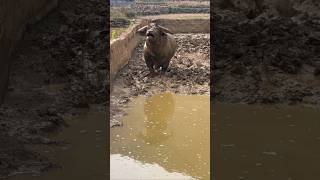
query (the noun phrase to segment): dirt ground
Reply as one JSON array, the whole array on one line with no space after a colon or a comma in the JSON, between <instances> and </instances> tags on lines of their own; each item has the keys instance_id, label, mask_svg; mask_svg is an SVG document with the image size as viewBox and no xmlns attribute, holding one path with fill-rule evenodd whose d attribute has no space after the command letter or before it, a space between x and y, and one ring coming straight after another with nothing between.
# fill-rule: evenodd
<instances>
[{"instance_id":1,"label":"dirt ground","mask_svg":"<svg viewBox=\"0 0 320 180\"><path fill-rule=\"evenodd\" d=\"M148 96L165 91L169 91L180 94L210 94L209 86L210 78L210 34L174 34L178 43L178 48L176 54L172 59L169 67L169 71L164 75L151 78L146 76L149 72L145 64L142 51L143 49L143 42L138 46L128 65L121 70L116 77L110 99L111 103L110 111L111 115L110 124L111 127L121 125L121 118L124 114L123 108L127 107L129 101L138 96Z\"/></svg>"},{"instance_id":2,"label":"dirt ground","mask_svg":"<svg viewBox=\"0 0 320 180\"><path fill-rule=\"evenodd\" d=\"M63 145L69 142L62 142L58 139L48 138L51 133L62 129L68 125L64 118L76 115L80 108L89 108L91 104L98 104L104 112L107 104L108 84L108 70L106 57L108 46L107 13L108 7L106 1L96 0L65 0L60 2L59 8L37 24L28 27L24 37L21 41L20 46L15 53L9 81L9 91L5 98L5 102L0 108L0 179L18 173L38 173L60 165L53 165L49 159L34 150L34 146L43 145Z\"/></svg>"},{"instance_id":3,"label":"dirt ground","mask_svg":"<svg viewBox=\"0 0 320 180\"><path fill-rule=\"evenodd\" d=\"M212 73L213 96L216 100L224 102L241 103L271 103L302 104L316 106L320 106L320 18L313 16L309 16L305 13L299 13L292 17L288 17L272 16L272 13L267 13L261 14L255 18L249 19L241 13L226 10L216 9L211 15L215 25L213 31L213 63L211 67Z\"/></svg>"}]
</instances>

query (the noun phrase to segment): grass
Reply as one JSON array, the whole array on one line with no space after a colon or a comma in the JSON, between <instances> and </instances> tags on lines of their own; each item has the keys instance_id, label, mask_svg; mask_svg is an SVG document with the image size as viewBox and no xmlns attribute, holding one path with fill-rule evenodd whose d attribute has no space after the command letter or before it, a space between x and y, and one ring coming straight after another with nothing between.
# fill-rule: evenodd
<instances>
[{"instance_id":1,"label":"grass","mask_svg":"<svg viewBox=\"0 0 320 180\"><path fill-rule=\"evenodd\" d=\"M196 1L188 0L186 1L168 1L167 3L169 7L181 7L181 8L183 7L188 8L186 7L192 8L194 7L195 8L208 7L206 8L210 7L210 1Z\"/></svg>"},{"instance_id":2,"label":"grass","mask_svg":"<svg viewBox=\"0 0 320 180\"><path fill-rule=\"evenodd\" d=\"M205 8L201 8L189 7L169 7L169 13L193 13L198 12L198 13L202 12L200 13L205 13L210 12L210 11L209 7Z\"/></svg>"},{"instance_id":3,"label":"grass","mask_svg":"<svg viewBox=\"0 0 320 180\"><path fill-rule=\"evenodd\" d=\"M168 1L166 0L136 0L136 3L165 3Z\"/></svg>"},{"instance_id":4,"label":"grass","mask_svg":"<svg viewBox=\"0 0 320 180\"><path fill-rule=\"evenodd\" d=\"M113 40L120 37L121 34L126 31L127 28L111 28L110 34L111 40Z\"/></svg>"},{"instance_id":5,"label":"grass","mask_svg":"<svg viewBox=\"0 0 320 180\"><path fill-rule=\"evenodd\" d=\"M111 7L110 13L110 17L111 21L113 19L124 19L129 20L135 18L135 11L128 8L122 7L113 7L112 9Z\"/></svg>"},{"instance_id":6,"label":"grass","mask_svg":"<svg viewBox=\"0 0 320 180\"><path fill-rule=\"evenodd\" d=\"M127 28L134 24L135 23L131 20L134 20L136 16L136 13L132 10L128 8L122 7L112 7L110 11L110 19L113 20L117 20L122 19L127 21L131 23L130 24L125 26L126 27L111 27L110 34L111 40L118 38L119 38L122 33L126 31Z\"/></svg>"}]
</instances>

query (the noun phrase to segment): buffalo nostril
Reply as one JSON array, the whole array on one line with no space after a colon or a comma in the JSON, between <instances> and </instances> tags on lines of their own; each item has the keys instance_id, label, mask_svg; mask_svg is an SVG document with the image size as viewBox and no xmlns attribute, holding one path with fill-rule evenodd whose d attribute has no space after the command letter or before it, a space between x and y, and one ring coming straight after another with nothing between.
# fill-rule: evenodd
<instances>
[{"instance_id":1,"label":"buffalo nostril","mask_svg":"<svg viewBox=\"0 0 320 180\"><path fill-rule=\"evenodd\" d=\"M154 36L151 32L147 32L146 35L149 36Z\"/></svg>"}]
</instances>

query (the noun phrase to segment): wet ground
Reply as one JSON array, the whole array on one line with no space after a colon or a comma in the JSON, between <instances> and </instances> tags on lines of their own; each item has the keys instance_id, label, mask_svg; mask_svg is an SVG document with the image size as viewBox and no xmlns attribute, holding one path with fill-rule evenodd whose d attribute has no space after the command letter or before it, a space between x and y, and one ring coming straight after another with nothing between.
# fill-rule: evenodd
<instances>
[{"instance_id":1,"label":"wet ground","mask_svg":"<svg viewBox=\"0 0 320 180\"><path fill-rule=\"evenodd\" d=\"M211 66L212 87L213 91L212 95L213 99L219 102L214 105L211 112L213 125L214 164L215 170L214 175L216 179L230 180L237 179L249 180L262 179L286 180L303 179L319 179L320 175L317 169L320 161L318 153L320 149L319 138L319 121L320 113L318 109L320 104L320 48L320 22L318 17L301 13L295 14L291 17L278 16L270 12L264 13L250 19L241 12L227 10L215 9L211 16L215 24L213 31L213 60Z\"/></svg>"},{"instance_id":2,"label":"wet ground","mask_svg":"<svg viewBox=\"0 0 320 180\"><path fill-rule=\"evenodd\" d=\"M69 125L68 118L78 114L82 108L88 108L92 104L97 104L105 111L107 103L108 83L107 61L106 56L108 43L107 18L107 2L98 0L65 0L60 2L58 8L39 23L29 26L14 55L10 73L9 86L4 104L0 108L0 178L22 172L31 173L38 173L46 171L60 165L54 163L48 158L48 154L35 150L34 146L50 146L58 148L63 144L60 138L51 137L50 135L60 131Z\"/></svg>"},{"instance_id":3,"label":"wet ground","mask_svg":"<svg viewBox=\"0 0 320 180\"><path fill-rule=\"evenodd\" d=\"M320 40L319 32L320 30L320 22L319 18L301 14L291 17L272 16L271 14L262 14L256 18L250 19L240 13L223 10L215 10L211 15L215 25L213 29L213 48L212 50L214 59L211 68L213 73L211 74L214 98L222 102L261 104L272 103L305 104L317 106L320 105Z\"/></svg>"},{"instance_id":4,"label":"wet ground","mask_svg":"<svg viewBox=\"0 0 320 180\"><path fill-rule=\"evenodd\" d=\"M169 92L166 92L148 97L138 97L131 102L127 111L129 113L123 119L123 127L115 127L110 129L111 177L113 179L193 179L210 180L210 99L208 95L180 95Z\"/></svg>"},{"instance_id":5,"label":"wet ground","mask_svg":"<svg viewBox=\"0 0 320 180\"><path fill-rule=\"evenodd\" d=\"M234 179L253 180L258 179L265 180L282 180L319 179L320 175L318 168L320 164L320 158L319 154L320 148L320 111L316 109L299 106L277 105L242 105L215 103L213 107L212 117L213 121L213 126L212 130L214 134L213 138L214 144L214 155L215 179L234 180Z\"/></svg>"},{"instance_id":6,"label":"wet ground","mask_svg":"<svg viewBox=\"0 0 320 180\"><path fill-rule=\"evenodd\" d=\"M63 141L66 143L60 147L44 146L37 146L35 149L49 158L53 163L61 165L55 169L42 174L34 175L19 175L8 179L11 180L68 180L72 179L83 180L93 179L98 180L104 180L108 178L107 169L108 164L107 159L107 154L105 151L107 147L107 138L106 127L107 123L105 110L100 109L96 106L94 106L89 109L84 109L78 117L66 118L70 126L63 131L51 135L50 136Z\"/></svg>"},{"instance_id":7,"label":"wet ground","mask_svg":"<svg viewBox=\"0 0 320 180\"><path fill-rule=\"evenodd\" d=\"M121 118L125 112L122 109L126 107L129 101L133 98L141 95L144 96L151 96L151 95L166 91L170 91L179 94L188 94L209 95L210 91L209 89L210 75L210 34L175 34L178 44L178 49L169 66L169 71L163 76L159 76L152 78L146 76L149 72L144 61L142 52L143 44L140 44L133 55L127 66L122 69L118 74L114 83L110 99L111 103L110 114L111 112L110 127L121 125Z\"/></svg>"}]
</instances>

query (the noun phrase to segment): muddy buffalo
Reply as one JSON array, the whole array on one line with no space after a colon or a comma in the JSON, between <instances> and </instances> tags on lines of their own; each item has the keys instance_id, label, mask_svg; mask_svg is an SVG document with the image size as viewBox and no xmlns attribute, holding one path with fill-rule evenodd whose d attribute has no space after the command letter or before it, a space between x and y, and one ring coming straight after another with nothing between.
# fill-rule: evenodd
<instances>
[{"instance_id":1,"label":"muddy buffalo","mask_svg":"<svg viewBox=\"0 0 320 180\"><path fill-rule=\"evenodd\" d=\"M147 66L150 72L150 75L155 75L155 71L156 71L160 70L161 74L164 74L167 70L171 59L174 55L177 49L177 43L174 37L172 32L168 29L155 23L150 23L150 24L141 28L137 31L140 35L146 36L146 41L145 41L143 53L144 53L144 58Z\"/></svg>"}]
</instances>

